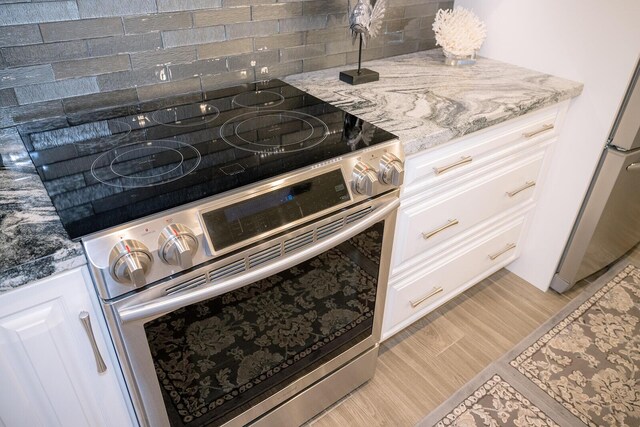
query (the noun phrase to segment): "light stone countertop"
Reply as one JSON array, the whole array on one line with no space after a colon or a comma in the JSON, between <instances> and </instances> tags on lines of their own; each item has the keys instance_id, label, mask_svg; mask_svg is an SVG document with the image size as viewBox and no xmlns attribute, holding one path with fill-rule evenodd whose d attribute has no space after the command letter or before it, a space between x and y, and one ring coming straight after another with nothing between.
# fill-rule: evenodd
<instances>
[{"instance_id":1,"label":"light stone countertop","mask_svg":"<svg viewBox=\"0 0 640 427\"><path fill-rule=\"evenodd\" d=\"M478 58L475 65L454 67L443 64L443 55L440 49L426 51L363 63L363 67L377 71L380 75L379 81L354 86L341 82L338 77L339 71L356 68L352 65L289 76L284 80L293 85L397 135L403 142L406 155L414 154L471 133L579 95L582 91L583 84L486 58Z\"/></svg>"},{"instance_id":2,"label":"light stone countertop","mask_svg":"<svg viewBox=\"0 0 640 427\"><path fill-rule=\"evenodd\" d=\"M285 81L399 136L403 141L406 154L410 155L450 141L456 138L579 95L582 90L582 84L481 57L473 66L453 67L444 65L441 50L432 50L364 63L365 66L380 73L380 81L353 87L338 80L338 71L354 67L344 67L290 76ZM69 240L43 186L30 161L22 143L13 141L1 146L3 156L21 159L20 168L0 167L0 294L15 288L86 263L81 245Z\"/></svg>"},{"instance_id":3,"label":"light stone countertop","mask_svg":"<svg viewBox=\"0 0 640 427\"><path fill-rule=\"evenodd\" d=\"M71 241L66 233L43 185L35 171L6 169L0 168L0 294L18 287L52 275L64 271L86 264L86 260L80 244Z\"/></svg>"}]
</instances>

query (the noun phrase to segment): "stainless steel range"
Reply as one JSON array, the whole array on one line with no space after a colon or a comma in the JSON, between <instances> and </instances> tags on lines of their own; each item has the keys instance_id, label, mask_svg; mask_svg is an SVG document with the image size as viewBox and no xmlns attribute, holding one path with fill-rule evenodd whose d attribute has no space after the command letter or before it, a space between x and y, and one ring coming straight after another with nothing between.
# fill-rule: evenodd
<instances>
[{"instance_id":1,"label":"stainless steel range","mask_svg":"<svg viewBox=\"0 0 640 427\"><path fill-rule=\"evenodd\" d=\"M403 179L403 151L395 136L277 80L195 95L74 115L22 129L23 139L70 236L82 240L140 424L145 426L286 425L302 423L372 377L375 369L399 189Z\"/></svg>"}]
</instances>

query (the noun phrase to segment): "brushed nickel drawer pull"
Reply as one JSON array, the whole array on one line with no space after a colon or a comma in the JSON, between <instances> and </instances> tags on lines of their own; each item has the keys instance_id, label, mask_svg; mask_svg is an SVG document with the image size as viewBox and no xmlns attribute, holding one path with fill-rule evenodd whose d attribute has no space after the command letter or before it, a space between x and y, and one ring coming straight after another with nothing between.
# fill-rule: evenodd
<instances>
[{"instance_id":1,"label":"brushed nickel drawer pull","mask_svg":"<svg viewBox=\"0 0 640 427\"><path fill-rule=\"evenodd\" d=\"M509 197L513 197L523 191L536 185L536 181L527 181L524 185L512 191L506 193Z\"/></svg>"},{"instance_id":2,"label":"brushed nickel drawer pull","mask_svg":"<svg viewBox=\"0 0 640 427\"><path fill-rule=\"evenodd\" d=\"M495 260L496 259L505 253L517 247L515 243L509 243L501 250L495 253L496 254L489 255L489 259L491 260Z\"/></svg>"},{"instance_id":3,"label":"brushed nickel drawer pull","mask_svg":"<svg viewBox=\"0 0 640 427\"><path fill-rule=\"evenodd\" d=\"M530 138L539 134L545 132L549 130L554 129L554 124L545 124L539 129L534 131L523 133L524 138Z\"/></svg>"},{"instance_id":4,"label":"brushed nickel drawer pull","mask_svg":"<svg viewBox=\"0 0 640 427\"><path fill-rule=\"evenodd\" d=\"M94 356L98 373L103 373L107 371L107 367L100 353L92 328L90 320L90 316L87 311L83 311L79 313L79 318L86 333L93 351Z\"/></svg>"},{"instance_id":5,"label":"brushed nickel drawer pull","mask_svg":"<svg viewBox=\"0 0 640 427\"><path fill-rule=\"evenodd\" d=\"M416 300L412 301L410 301L412 308L415 308L430 298L438 294L439 293L443 292L443 288L441 287L434 287L428 294Z\"/></svg>"},{"instance_id":6,"label":"brushed nickel drawer pull","mask_svg":"<svg viewBox=\"0 0 640 427\"><path fill-rule=\"evenodd\" d=\"M452 219L454 220L449 220L446 225L441 226L438 228L429 232L423 232L422 235L425 240L426 240L443 231L449 228L458 224L460 222L456 219Z\"/></svg>"},{"instance_id":7,"label":"brushed nickel drawer pull","mask_svg":"<svg viewBox=\"0 0 640 427\"><path fill-rule=\"evenodd\" d=\"M433 168L436 175L439 175L459 166L469 163L473 160L471 156L462 156L459 160L449 165L441 167L435 167Z\"/></svg>"},{"instance_id":8,"label":"brushed nickel drawer pull","mask_svg":"<svg viewBox=\"0 0 640 427\"><path fill-rule=\"evenodd\" d=\"M637 163L632 163L627 166L626 169L629 172L633 172L640 171L640 162L635 162Z\"/></svg>"}]
</instances>

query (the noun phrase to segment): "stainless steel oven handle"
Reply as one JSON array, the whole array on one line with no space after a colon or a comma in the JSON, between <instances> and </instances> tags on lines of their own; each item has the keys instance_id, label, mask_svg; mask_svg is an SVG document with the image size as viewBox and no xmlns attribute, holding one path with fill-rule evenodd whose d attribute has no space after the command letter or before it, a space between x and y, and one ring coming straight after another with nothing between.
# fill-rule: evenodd
<instances>
[{"instance_id":1,"label":"stainless steel oven handle","mask_svg":"<svg viewBox=\"0 0 640 427\"><path fill-rule=\"evenodd\" d=\"M246 273L231 277L227 280L218 283L205 285L183 293L180 292L125 308L119 310L120 319L124 323L155 317L174 311L179 308L206 300L211 298L234 290L296 265L305 260L328 250L355 235L360 233L391 214L400 205L400 200L396 198L376 210L360 221L344 228L341 232L337 233L291 255L279 259L273 263L250 270Z\"/></svg>"}]
</instances>

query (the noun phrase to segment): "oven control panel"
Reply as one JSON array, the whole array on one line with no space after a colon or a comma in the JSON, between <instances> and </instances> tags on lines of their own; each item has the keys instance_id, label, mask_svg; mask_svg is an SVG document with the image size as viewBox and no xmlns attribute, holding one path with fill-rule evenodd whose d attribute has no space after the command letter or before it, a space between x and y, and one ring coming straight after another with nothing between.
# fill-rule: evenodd
<instances>
[{"instance_id":1,"label":"oven control panel","mask_svg":"<svg viewBox=\"0 0 640 427\"><path fill-rule=\"evenodd\" d=\"M352 153L332 162L326 162L268 180L253 186L236 190L145 218L83 239L84 248L101 298L108 300L164 279L178 275L204 263L212 262L227 254L258 245L300 226L319 220L331 212L345 209L402 186L404 171L402 145L396 140Z\"/></svg>"}]
</instances>

